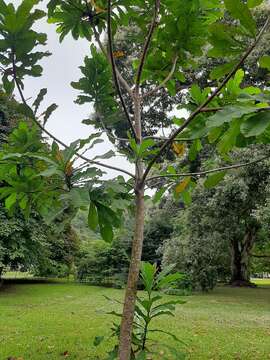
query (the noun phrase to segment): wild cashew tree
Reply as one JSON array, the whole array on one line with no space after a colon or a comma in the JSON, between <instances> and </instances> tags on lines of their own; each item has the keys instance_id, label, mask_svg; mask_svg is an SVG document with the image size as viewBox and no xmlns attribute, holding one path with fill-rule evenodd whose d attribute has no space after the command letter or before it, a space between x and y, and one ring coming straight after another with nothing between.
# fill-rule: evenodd
<instances>
[{"instance_id":1,"label":"wild cashew tree","mask_svg":"<svg viewBox=\"0 0 270 360\"><path fill-rule=\"evenodd\" d=\"M136 165L134 173L110 165L85 155L83 149L90 149L101 140L100 136L106 127L103 122L95 124L101 131L68 146L46 129L46 123L56 104L51 105L47 110L38 113L39 106L47 91L43 88L31 107L23 92L23 81L26 76L40 76L42 72L39 62L48 52L35 51L37 46L46 45L46 36L33 30L34 22L47 15L42 11L32 9L40 0L23 0L17 9L10 3L0 0L0 39L2 81L4 90L11 95L16 87L21 99L20 112L29 118L48 136L54 140L51 157L32 153L1 153L1 162L6 164L6 171L2 176L7 184L1 195L10 209L19 205L23 211L33 205L43 214L47 214L57 205L57 210L69 200L77 207L89 206L89 224L92 229L99 229L104 239L109 240L113 237L113 228L118 226L121 215L128 206L134 205L135 225L129 271L122 317L118 356L120 360L130 359L132 328L143 241L145 189L157 179L162 178L167 181L155 197L156 201L168 190L172 190L187 203L191 200L191 192L199 178L210 173L217 173L208 177L207 184L213 186L225 176L227 170L265 160L261 158L242 164L233 164L228 152L235 146L246 146L253 142L269 143L270 137L269 92L265 89L241 86L244 76L241 66L262 38L269 22L266 15L265 24L257 31L252 14L253 8L261 4L264 0L189 0L51 0L48 4L48 22L56 24L61 42L70 32L74 39L86 38L91 46L91 57L86 58L81 69L83 77L71 85L81 92L76 103L93 103L95 111L103 114L102 118L109 124L120 122L127 128L127 138L119 139L127 144L125 156ZM144 104L151 97L154 105L155 96L162 87L173 95L185 80L185 70L197 65L199 57L207 55L219 59L219 64L211 73L211 87L201 89L194 83L187 92L188 104L179 104L178 109L186 108L190 114L186 119L174 118L167 132L169 137L145 136L142 130L144 118ZM189 173L170 164L163 166L163 161L171 148L178 157L188 154L191 160L207 141L215 145L228 164L220 169L208 169L199 173ZM137 45L139 56L131 65L135 74L133 85L127 82L116 66L116 59L124 55L120 49L115 49L113 39L118 30L129 26L134 23L140 30L137 38L133 38ZM50 192L40 187L33 190L26 186L33 177L51 182ZM114 180L103 181L101 168L115 170L127 176L129 180L119 177ZM29 158L40 159L42 171L34 174L29 169ZM18 174L16 183L8 181L7 174L20 164L25 170ZM266 55L258 61L263 68L270 70L270 58ZM52 187L56 177L63 179L64 184L53 191ZM114 143L118 140L111 131L108 138ZM151 89L147 92L142 91L145 82ZM222 22L225 16L233 20L229 23ZM128 107L125 100L127 96L132 106ZM107 47L103 41L103 36L107 37ZM111 152L100 157L109 158ZM47 204L44 198L44 190L47 196ZM78 166L77 159L84 161ZM63 149L59 149L57 142Z\"/></svg>"}]
</instances>

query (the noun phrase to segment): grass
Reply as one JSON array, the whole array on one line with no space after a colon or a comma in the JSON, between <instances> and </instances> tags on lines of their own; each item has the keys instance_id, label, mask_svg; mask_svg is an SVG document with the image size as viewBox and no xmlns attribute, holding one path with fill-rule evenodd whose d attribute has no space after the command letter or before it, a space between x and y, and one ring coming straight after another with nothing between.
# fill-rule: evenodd
<instances>
[{"instance_id":1,"label":"grass","mask_svg":"<svg viewBox=\"0 0 270 360\"><path fill-rule=\"evenodd\" d=\"M104 314L104 311L118 310L115 304L108 303L104 295L119 299L123 298L123 291L114 289L108 289L63 282L34 284L30 282L25 284L12 284L0 289L0 360L5 360L11 357L27 360L55 360L59 359L94 360L99 356L104 359L106 351L113 345L108 342L97 349L92 346L93 340L96 335L109 334L110 325L113 318ZM187 303L178 306L175 318L164 317L155 324L166 330L173 332L187 344L187 358L197 360L225 360L229 359L242 360L259 360L270 359L270 287L266 284L255 289L233 289L229 287L219 287L209 294L200 294L186 297Z\"/></svg>"}]
</instances>

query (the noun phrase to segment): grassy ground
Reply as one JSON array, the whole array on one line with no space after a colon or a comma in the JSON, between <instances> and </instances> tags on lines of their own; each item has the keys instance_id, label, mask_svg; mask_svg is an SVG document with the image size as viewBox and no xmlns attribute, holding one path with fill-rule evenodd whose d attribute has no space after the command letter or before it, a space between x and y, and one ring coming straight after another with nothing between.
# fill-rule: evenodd
<instances>
[{"instance_id":1,"label":"grassy ground","mask_svg":"<svg viewBox=\"0 0 270 360\"><path fill-rule=\"evenodd\" d=\"M9 357L14 357L21 360L55 360L60 359L95 360L98 354L103 359L106 351L112 344L108 343L97 351L92 345L95 335L109 334L111 319L103 311L117 310L117 306L108 302L103 295L121 299L124 293L120 290L108 289L70 283L61 283L25 284L10 285L0 290L0 360L5 360ZM233 289L229 287L219 287L214 292L186 297L187 303L178 307L175 318L167 318L157 321L156 325L174 333L188 344L187 349L187 358L197 360L224 360L228 359L243 360L259 360L270 359L270 287L266 284L255 289Z\"/></svg>"}]
</instances>

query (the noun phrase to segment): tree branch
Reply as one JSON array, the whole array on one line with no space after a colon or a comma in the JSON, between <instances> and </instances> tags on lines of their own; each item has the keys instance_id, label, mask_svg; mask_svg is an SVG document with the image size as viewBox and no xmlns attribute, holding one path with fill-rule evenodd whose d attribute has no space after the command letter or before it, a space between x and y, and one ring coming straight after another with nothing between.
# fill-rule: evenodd
<instances>
[{"instance_id":1,"label":"tree branch","mask_svg":"<svg viewBox=\"0 0 270 360\"><path fill-rule=\"evenodd\" d=\"M161 147L159 151L156 155L150 162L148 166L145 171L142 181L146 181L145 180L152 167L166 148L169 147L174 140L189 124L201 111L203 109L218 95L223 88L233 76L242 65L246 59L254 49L260 40L262 36L267 28L269 24L270 18L268 18L255 40L252 44L247 50L242 57L234 67L231 71L217 88L186 120L172 135Z\"/></svg>"},{"instance_id":2,"label":"tree branch","mask_svg":"<svg viewBox=\"0 0 270 360\"><path fill-rule=\"evenodd\" d=\"M160 7L160 0L155 0L155 8L153 17L144 46L139 65L136 78L135 85L136 92L138 92L140 84L143 69L151 41L153 33L157 24L157 19Z\"/></svg>"},{"instance_id":3,"label":"tree branch","mask_svg":"<svg viewBox=\"0 0 270 360\"><path fill-rule=\"evenodd\" d=\"M115 68L119 81L124 89L125 89L132 98L133 94L133 93L131 88L127 82L122 76L119 71L115 63ZM107 59L111 62L110 57L103 45L99 37L99 35L94 26L93 29L93 30L96 42L97 42L102 52Z\"/></svg>"},{"instance_id":4,"label":"tree branch","mask_svg":"<svg viewBox=\"0 0 270 360\"><path fill-rule=\"evenodd\" d=\"M207 170L199 172L181 173L175 174L167 174L150 177L145 181L150 181L161 178L176 178L180 177L197 176L203 176L212 173L234 169L251 166L252 165L256 163L258 163L268 159L270 155L268 155L263 157L256 160L254 160L250 162L236 164L222 167L209 170Z\"/></svg>"},{"instance_id":5,"label":"tree branch","mask_svg":"<svg viewBox=\"0 0 270 360\"><path fill-rule=\"evenodd\" d=\"M259 258L266 258L270 259L270 255L264 255L250 254L252 257Z\"/></svg>"},{"instance_id":6,"label":"tree branch","mask_svg":"<svg viewBox=\"0 0 270 360\"><path fill-rule=\"evenodd\" d=\"M110 60L115 84L120 100L129 124L132 132L135 139L137 139L137 135L128 110L122 94L117 74L115 61L113 53L113 43L111 25L111 0L108 0L108 7L107 12L108 10L107 22L107 26L108 44Z\"/></svg>"},{"instance_id":7,"label":"tree branch","mask_svg":"<svg viewBox=\"0 0 270 360\"><path fill-rule=\"evenodd\" d=\"M144 94L142 97L145 98L153 95L166 85L167 83L172 77L175 71L177 62L178 61L178 57L177 55L174 59L172 67L170 72L167 77L166 77L162 83L155 88Z\"/></svg>"},{"instance_id":8,"label":"tree branch","mask_svg":"<svg viewBox=\"0 0 270 360\"><path fill-rule=\"evenodd\" d=\"M88 163L102 167L120 172L125 174L133 178L135 178L133 174L123 169L96 161L90 159L84 156L77 152L76 151L75 155ZM57 138L40 124L38 120L34 117L32 119L39 128L48 136L66 149L70 147L62 141ZM16 71L15 56L13 52L13 77L22 101L27 107L28 105L24 96L17 77Z\"/></svg>"}]
</instances>

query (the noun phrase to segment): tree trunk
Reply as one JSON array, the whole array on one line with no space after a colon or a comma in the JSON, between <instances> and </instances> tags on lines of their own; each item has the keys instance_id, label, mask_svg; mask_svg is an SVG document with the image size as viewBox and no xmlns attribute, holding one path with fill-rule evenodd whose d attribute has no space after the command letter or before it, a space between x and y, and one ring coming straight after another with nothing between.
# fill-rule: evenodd
<instances>
[{"instance_id":1,"label":"tree trunk","mask_svg":"<svg viewBox=\"0 0 270 360\"><path fill-rule=\"evenodd\" d=\"M3 272L3 267L0 267L0 289L3 284L2 274Z\"/></svg>"},{"instance_id":2,"label":"tree trunk","mask_svg":"<svg viewBox=\"0 0 270 360\"><path fill-rule=\"evenodd\" d=\"M250 252L253 246L254 242L254 234L252 230L248 230L244 237L243 241L239 241L238 239L234 239L231 243L232 260L231 261L231 277L230 284L234 286L252 286L252 283L250 281L249 264L250 256Z\"/></svg>"},{"instance_id":3,"label":"tree trunk","mask_svg":"<svg viewBox=\"0 0 270 360\"><path fill-rule=\"evenodd\" d=\"M119 360L130 360L131 345L131 341L133 322L136 298L137 290L137 285L139 276L141 255L142 255L143 240L144 222L144 190L140 189L136 195L136 207L135 230L132 248L132 252L130 265L127 285L126 289L124 305L121 326L119 348Z\"/></svg>"},{"instance_id":4,"label":"tree trunk","mask_svg":"<svg viewBox=\"0 0 270 360\"><path fill-rule=\"evenodd\" d=\"M144 172L144 164L142 159L138 158L136 162L136 167L135 200L136 209L135 216L135 225L130 264L125 296L120 332L118 359L121 360L129 360L131 355L132 337L133 324L137 291L137 287L139 276L144 236L144 184L141 180ZM141 144L142 140L141 121L141 101L138 87L134 94L134 118L135 130L138 144Z\"/></svg>"}]
</instances>

